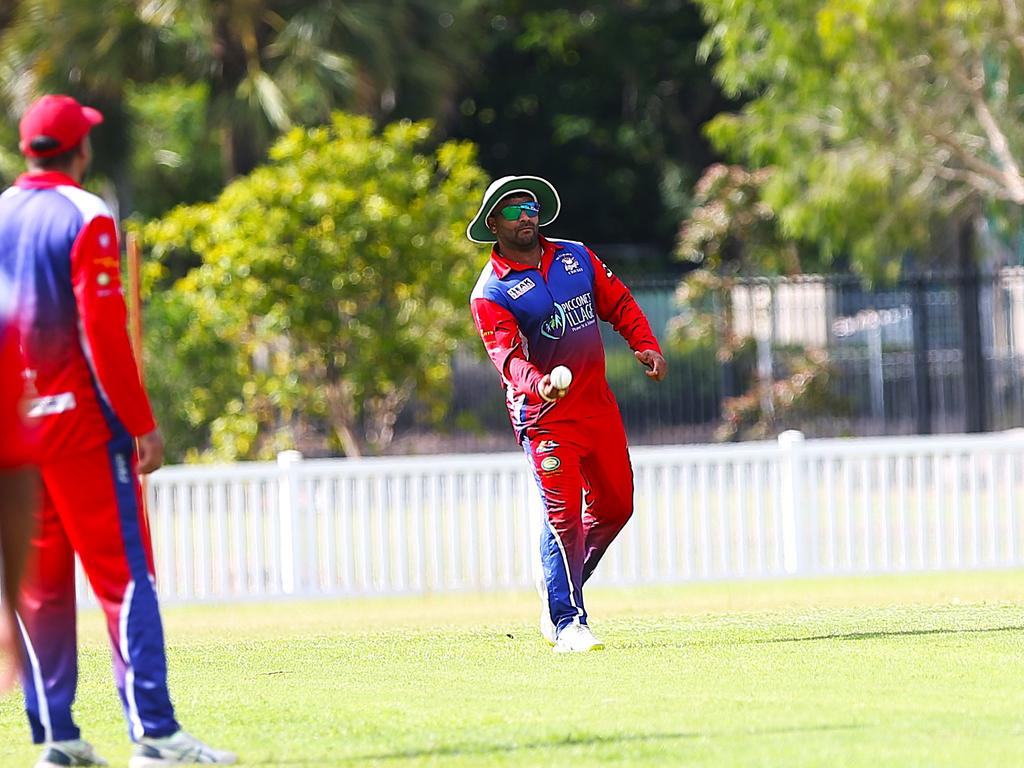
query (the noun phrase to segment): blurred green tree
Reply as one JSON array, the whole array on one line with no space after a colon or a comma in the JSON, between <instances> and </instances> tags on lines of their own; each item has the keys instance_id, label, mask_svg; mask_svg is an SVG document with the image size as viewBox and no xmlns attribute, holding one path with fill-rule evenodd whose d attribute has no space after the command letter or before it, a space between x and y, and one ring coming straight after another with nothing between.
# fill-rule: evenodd
<instances>
[{"instance_id":1,"label":"blurred green tree","mask_svg":"<svg viewBox=\"0 0 1024 768\"><path fill-rule=\"evenodd\" d=\"M742 167L717 164L709 167L695 189L695 206L680 231L676 252L679 258L698 267L681 282L676 293L677 314L670 324L670 341L685 353L712 350L721 366L724 394L721 425L716 431L717 440L762 439L786 428L787 423L798 423L801 413L841 413L846 405L832 395L828 387L833 368L824 349L772 349L772 365L766 365L764 339L759 344L751 335L737 334L734 303L737 292L750 303L752 288L741 279L769 275L797 275L805 270L818 271L822 267L820 250L812 243L781 237L776 212L763 198L763 191L772 174L769 168L751 172Z\"/></svg>"},{"instance_id":2,"label":"blurred green tree","mask_svg":"<svg viewBox=\"0 0 1024 768\"><path fill-rule=\"evenodd\" d=\"M410 114L425 118L448 111L456 80L470 47L467 18L477 0L393 0L383 3L372 0L169 0L143 3L136 0L16 0L0 18L7 26L0 26L0 90L12 121L39 91L68 92L88 100L106 112L109 124L99 133L98 164L101 168L125 167L115 177L120 189L128 184L125 161L129 135L124 104L126 84L159 82L172 77L184 85L202 84L207 129L218 133L226 179L246 173L262 161L272 139L294 124L312 124L327 120L331 110L342 106L382 120Z\"/></svg>"},{"instance_id":3,"label":"blurred green tree","mask_svg":"<svg viewBox=\"0 0 1024 768\"><path fill-rule=\"evenodd\" d=\"M698 47L707 29L694 3L681 0L580 0L556 5L540 0L485 0L480 31L488 50L475 72L469 73L452 133L475 141L481 148L481 162L493 176L515 173L534 173L551 179L567 204L551 231L597 244L634 243L653 245L664 257L660 263L636 265L646 269L671 267L669 256L677 224L691 204L690 190L704 167L717 157L700 131L705 121L729 105L712 79L711 67L698 60Z\"/></svg>"},{"instance_id":4,"label":"blurred green tree","mask_svg":"<svg viewBox=\"0 0 1024 768\"><path fill-rule=\"evenodd\" d=\"M128 83L125 91L127 111L130 119L130 162L132 182L135 191L133 214L142 219L159 217L175 206L212 199L223 186L222 159L217 139L206 128L207 87L202 83L185 83L175 78L150 84Z\"/></svg>"},{"instance_id":5,"label":"blurred green tree","mask_svg":"<svg viewBox=\"0 0 1024 768\"><path fill-rule=\"evenodd\" d=\"M939 246L933 253L948 253L948 232L937 226L939 220L969 221L987 208L1015 217L1024 196L1020 159L1024 150L1024 125L1020 95L1024 90L1024 23L1016 0L829 0L825 1L698 0L710 27L702 53L714 62L716 76L731 97L751 99L739 113L718 115L707 128L715 147L753 169L769 169L757 197L773 211L781 239L813 242L825 261L847 254L853 268L872 278L894 277L902 264L891 255L931 243Z\"/></svg>"},{"instance_id":6,"label":"blurred green tree","mask_svg":"<svg viewBox=\"0 0 1024 768\"><path fill-rule=\"evenodd\" d=\"M230 184L215 202L178 209L141 228L144 246L155 259L149 266L147 321L148 380L170 445L226 459L265 457L290 446L355 456L382 450L391 441L394 422L413 393L439 415L446 405L450 353L471 331L465 304L478 269L479 249L464 237L465 224L474 214L485 179L475 162L475 149L468 141L429 145L430 123L400 121L376 133L371 119L335 113L328 126L288 131L271 149L271 163ZM171 284L165 265L184 251L200 264Z\"/></svg>"}]
</instances>

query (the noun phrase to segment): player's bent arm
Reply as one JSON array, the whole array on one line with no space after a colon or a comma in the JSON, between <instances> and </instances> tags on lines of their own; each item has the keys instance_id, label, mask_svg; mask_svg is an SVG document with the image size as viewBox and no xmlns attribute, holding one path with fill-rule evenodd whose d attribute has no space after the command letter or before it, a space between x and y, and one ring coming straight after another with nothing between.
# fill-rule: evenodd
<instances>
[{"instance_id":1,"label":"player's bent arm","mask_svg":"<svg viewBox=\"0 0 1024 768\"><path fill-rule=\"evenodd\" d=\"M127 331L127 312L123 297L120 276L120 261L115 227L112 218L99 216L87 223L76 240L71 253L72 283L87 348L86 354L103 395L131 435L137 437L152 432L156 426L149 401L141 382Z\"/></svg>"},{"instance_id":2,"label":"player's bent arm","mask_svg":"<svg viewBox=\"0 0 1024 768\"><path fill-rule=\"evenodd\" d=\"M490 359L502 376L504 380L511 383L515 393L526 396L528 400L548 399L541 396L540 392L543 375L526 357L523 350L521 333L514 316L505 308L485 298L474 298L471 302L471 306L474 322Z\"/></svg>"},{"instance_id":3,"label":"player's bent arm","mask_svg":"<svg viewBox=\"0 0 1024 768\"><path fill-rule=\"evenodd\" d=\"M628 289L594 253L587 248L594 272L594 291L597 313L600 318L610 323L613 327L627 342L636 353L651 350L661 354L660 346L650 327L648 320Z\"/></svg>"}]
</instances>

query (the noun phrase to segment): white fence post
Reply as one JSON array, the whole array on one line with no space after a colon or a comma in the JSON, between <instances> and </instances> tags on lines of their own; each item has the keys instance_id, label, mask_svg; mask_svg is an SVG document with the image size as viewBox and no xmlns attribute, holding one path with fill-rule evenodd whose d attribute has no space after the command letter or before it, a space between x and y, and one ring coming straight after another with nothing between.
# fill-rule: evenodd
<instances>
[{"instance_id":1,"label":"white fence post","mask_svg":"<svg viewBox=\"0 0 1024 768\"><path fill-rule=\"evenodd\" d=\"M286 594L294 594L301 589L301 580L299 576L299 569L301 533L296 531L296 527L300 520L301 512L298 508L298 478L294 468L304 458L298 450L286 450L277 454L277 463L280 470L278 486L280 531L270 531L279 537L281 572L281 589Z\"/></svg>"},{"instance_id":2,"label":"white fence post","mask_svg":"<svg viewBox=\"0 0 1024 768\"><path fill-rule=\"evenodd\" d=\"M802 551L807 547L800 545L806 538L806 531L800 529L807 524L807 519L800 520L801 501L799 497L803 485L804 473L802 451L804 440L804 434L796 430L787 430L778 435L778 444L782 452L781 475L782 528L783 550L783 566L786 573L795 574L811 565L806 557L810 553Z\"/></svg>"}]
</instances>

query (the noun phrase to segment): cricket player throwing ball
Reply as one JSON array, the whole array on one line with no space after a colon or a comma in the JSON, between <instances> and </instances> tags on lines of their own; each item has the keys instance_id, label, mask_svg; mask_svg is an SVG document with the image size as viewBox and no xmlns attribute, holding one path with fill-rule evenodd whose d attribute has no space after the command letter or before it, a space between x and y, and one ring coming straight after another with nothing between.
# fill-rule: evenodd
<instances>
[{"instance_id":1,"label":"cricket player throwing ball","mask_svg":"<svg viewBox=\"0 0 1024 768\"><path fill-rule=\"evenodd\" d=\"M597 320L606 320L626 339L648 376L660 382L666 376L666 363L646 318L623 283L583 243L543 238L538 228L554 221L561 205L556 190L547 180L532 176L508 176L491 183L467 232L470 241L495 244L471 296L472 315L488 354L501 375L513 429L529 460L542 496L546 517L540 545L546 592L540 630L557 652L583 652L604 647L590 631L581 588L633 512L633 481L625 434L617 404L605 378L605 358Z\"/></svg>"}]
</instances>

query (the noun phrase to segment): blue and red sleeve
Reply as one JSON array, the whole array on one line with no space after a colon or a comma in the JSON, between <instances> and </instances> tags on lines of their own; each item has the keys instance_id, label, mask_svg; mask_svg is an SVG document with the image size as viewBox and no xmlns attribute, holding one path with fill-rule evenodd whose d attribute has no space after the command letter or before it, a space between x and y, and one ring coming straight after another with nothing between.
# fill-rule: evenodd
<instances>
[{"instance_id":1,"label":"blue and red sleeve","mask_svg":"<svg viewBox=\"0 0 1024 768\"><path fill-rule=\"evenodd\" d=\"M634 351L653 350L661 354L661 348L643 312L624 283L588 248L587 250L594 270L594 292L598 316L611 324L616 331L623 337Z\"/></svg>"},{"instance_id":2,"label":"blue and red sleeve","mask_svg":"<svg viewBox=\"0 0 1024 768\"><path fill-rule=\"evenodd\" d=\"M512 385L513 391L518 395L525 395L528 403L543 402L537 390L543 374L527 359L523 349L522 335L517 322L510 311L496 303L485 298L474 298L471 302L472 313L476 327L490 358L504 380Z\"/></svg>"},{"instance_id":3,"label":"blue and red sleeve","mask_svg":"<svg viewBox=\"0 0 1024 768\"><path fill-rule=\"evenodd\" d=\"M127 312L122 292L117 235L113 220L108 216L97 216L88 222L78 235L71 251L72 283L83 331L85 351L102 394L115 414L131 435L138 437L151 431L156 427L149 401L142 384L127 330Z\"/></svg>"}]
</instances>

